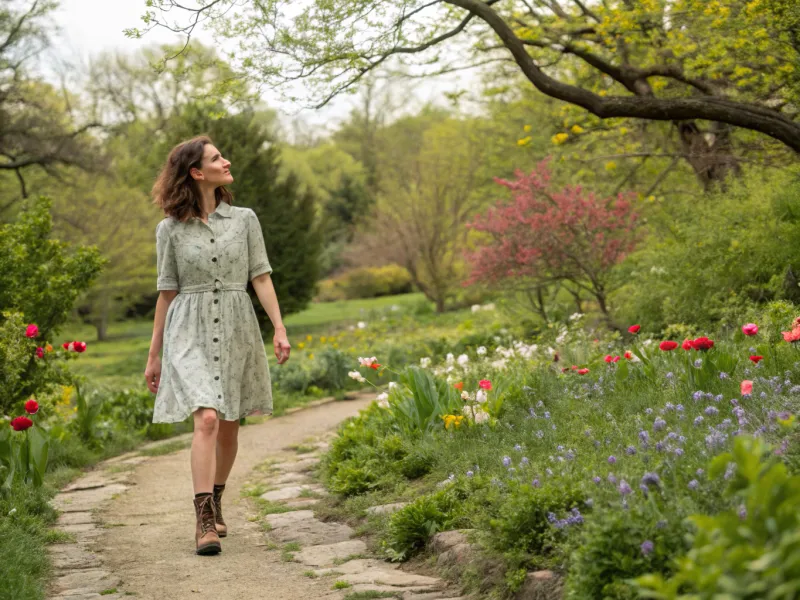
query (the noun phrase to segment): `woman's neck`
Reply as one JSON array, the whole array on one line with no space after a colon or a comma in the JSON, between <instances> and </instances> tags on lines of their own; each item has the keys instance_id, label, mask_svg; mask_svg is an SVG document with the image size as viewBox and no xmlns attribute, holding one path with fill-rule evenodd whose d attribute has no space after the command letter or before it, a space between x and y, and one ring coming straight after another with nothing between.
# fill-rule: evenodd
<instances>
[{"instance_id":1,"label":"woman's neck","mask_svg":"<svg viewBox=\"0 0 800 600\"><path fill-rule=\"evenodd\" d=\"M203 217L206 217L216 210L216 203L215 188L200 188L201 198L201 209L203 213Z\"/></svg>"}]
</instances>

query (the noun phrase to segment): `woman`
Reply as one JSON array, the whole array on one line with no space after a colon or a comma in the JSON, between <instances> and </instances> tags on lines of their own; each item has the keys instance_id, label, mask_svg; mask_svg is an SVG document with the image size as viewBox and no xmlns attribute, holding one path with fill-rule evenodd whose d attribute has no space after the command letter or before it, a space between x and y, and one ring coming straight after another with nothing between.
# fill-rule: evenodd
<instances>
[{"instance_id":1,"label":"woman","mask_svg":"<svg viewBox=\"0 0 800 600\"><path fill-rule=\"evenodd\" d=\"M270 275L271 271L259 222L253 210L231 206L232 195L224 186L233 182L229 161L224 159L208 137L196 137L173 148L153 188L154 201L167 215L156 228L157 268L157 288L160 292L156 306L153 335L145 375L149 390L156 394L153 422L181 422L192 414L194 422L191 462L196 520L196 554L215 554L221 551L220 538L228 534L221 510L221 497L236 456L239 419L247 415L272 413L271 383L266 354L253 305L246 291L250 280L275 329L274 348L279 365L289 360L290 347ZM163 345L163 361L158 357Z\"/></svg>"}]
</instances>

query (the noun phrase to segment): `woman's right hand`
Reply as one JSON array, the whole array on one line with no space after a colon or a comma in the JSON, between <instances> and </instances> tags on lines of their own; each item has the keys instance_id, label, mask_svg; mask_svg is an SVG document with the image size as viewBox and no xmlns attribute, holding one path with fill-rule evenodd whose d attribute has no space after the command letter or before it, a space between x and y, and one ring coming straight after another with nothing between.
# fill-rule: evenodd
<instances>
[{"instance_id":1,"label":"woman's right hand","mask_svg":"<svg viewBox=\"0 0 800 600\"><path fill-rule=\"evenodd\" d=\"M148 389L153 393L157 393L161 374L161 361L160 357L149 357L148 359L146 368L144 374Z\"/></svg>"}]
</instances>

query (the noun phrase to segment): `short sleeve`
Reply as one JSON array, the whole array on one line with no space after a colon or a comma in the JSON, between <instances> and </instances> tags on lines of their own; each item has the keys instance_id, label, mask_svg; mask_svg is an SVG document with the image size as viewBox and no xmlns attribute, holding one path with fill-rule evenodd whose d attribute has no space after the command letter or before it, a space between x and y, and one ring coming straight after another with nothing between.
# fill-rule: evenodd
<instances>
[{"instance_id":1,"label":"short sleeve","mask_svg":"<svg viewBox=\"0 0 800 600\"><path fill-rule=\"evenodd\" d=\"M266 250L260 223L254 211L248 209L247 214L248 260L248 279L251 281L256 277L263 274L272 272Z\"/></svg>"},{"instance_id":2,"label":"short sleeve","mask_svg":"<svg viewBox=\"0 0 800 600\"><path fill-rule=\"evenodd\" d=\"M177 262L166 221L161 221L156 228L157 273L157 291L179 290Z\"/></svg>"}]
</instances>

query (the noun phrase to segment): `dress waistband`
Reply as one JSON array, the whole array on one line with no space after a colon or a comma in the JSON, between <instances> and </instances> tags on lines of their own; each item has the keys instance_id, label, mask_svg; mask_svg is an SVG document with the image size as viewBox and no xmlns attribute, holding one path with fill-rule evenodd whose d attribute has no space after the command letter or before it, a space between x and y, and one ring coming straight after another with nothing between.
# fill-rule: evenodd
<instances>
[{"instance_id":1,"label":"dress waistband","mask_svg":"<svg viewBox=\"0 0 800 600\"><path fill-rule=\"evenodd\" d=\"M224 283L218 280L213 283L205 283L182 287L179 289L179 293L198 293L218 290L225 291L247 291L247 284L243 283Z\"/></svg>"}]
</instances>

